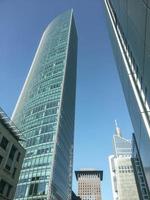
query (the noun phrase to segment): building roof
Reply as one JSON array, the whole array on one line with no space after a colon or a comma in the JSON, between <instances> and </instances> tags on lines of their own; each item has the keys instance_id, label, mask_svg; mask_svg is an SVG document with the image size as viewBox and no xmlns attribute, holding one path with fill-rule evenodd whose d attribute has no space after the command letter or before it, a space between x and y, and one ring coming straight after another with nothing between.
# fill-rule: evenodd
<instances>
[{"instance_id":1,"label":"building roof","mask_svg":"<svg viewBox=\"0 0 150 200\"><path fill-rule=\"evenodd\" d=\"M78 181L78 177L81 175L95 175L93 174L98 175L98 176L102 182L103 178L103 171L99 170L96 170L92 169L94 170L88 169L84 170L86 169L83 170L75 171L76 178Z\"/></svg>"},{"instance_id":2,"label":"building roof","mask_svg":"<svg viewBox=\"0 0 150 200\"><path fill-rule=\"evenodd\" d=\"M5 127L12 135L16 140L19 140L19 137L21 134L19 130L14 123L7 115L1 107L0 108L0 123L2 123Z\"/></svg>"}]
</instances>

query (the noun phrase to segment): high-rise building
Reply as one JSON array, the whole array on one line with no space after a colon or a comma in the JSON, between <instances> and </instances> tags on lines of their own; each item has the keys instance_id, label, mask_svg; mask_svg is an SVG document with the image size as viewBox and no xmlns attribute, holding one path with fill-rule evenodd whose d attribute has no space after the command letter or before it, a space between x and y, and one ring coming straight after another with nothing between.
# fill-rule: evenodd
<instances>
[{"instance_id":1,"label":"high-rise building","mask_svg":"<svg viewBox=\"0 0 150 200\"><path fill-rule=\"evenodd\" d=\"M122 1L118 0L104 0L105 7L107 20L113 48L117 64L119 74L127 104L133 126L138 147L144 171L149 188L150 190L150 156L146 156L150 153L150 67L150 26L150 0L126 0Z\"/></svg>"},{"instance_id":2,"label":"high-rise building","mask_svg":"<svg viewBox=\"0 0 150 200\"><path fill-rule=\"evenodd\" d=\"M22 165L24 156L25 156L25 150L21 144L20 141L21 140L20 136L20 132L16 126L15 125L1 108L0 109L0 200L13 200L16 189Z\"/></svg>"},{"instance_id":3,"label":"high-rise building","mask_svg":"<svg viewBox=\"0 0 150 200\"><path fill-rule=\"evenodd\" d=\"M114 155L109 156L109 162L111 177L112 184L113 198L115 200L128 200L126 199L133 200L140 200L137 188L134 172L132 162L131 156L132 154L132 145L131 141L127 140L121 136L121 132L117 125L116 130L116 132L113 137L113 143L114 151Z\"/></svg>"},{"instance_id":4,"label":"high-rise building","mask_svg":"<svg viewBox=\"0 0 150 200\"><path fill-rule=\"evenodd\" d=\"M77 182L78 180L78 195L81 199L82 200L102 200L101 193L101 182L103 178L103 171L92 169L81 169L83 170L75 171Z\"/></svg>"},{"instance_id":5,"label":"high-rise building","mask_svg":"<svg viewBox=\"0 0 150 200\"><path fill-rule=\"evenodd\" d=\"M26 139L26 153L15 197L16 200L27 200L31 199L42 200L71 200L72 184L72 167L73 157L74 135L75 104L76 82L77 45L77 34L73 14L73 10L68 10L54 19L48 26L44 32L29 72L14 111L12 118Z\"/></svg>"}]
</instances>

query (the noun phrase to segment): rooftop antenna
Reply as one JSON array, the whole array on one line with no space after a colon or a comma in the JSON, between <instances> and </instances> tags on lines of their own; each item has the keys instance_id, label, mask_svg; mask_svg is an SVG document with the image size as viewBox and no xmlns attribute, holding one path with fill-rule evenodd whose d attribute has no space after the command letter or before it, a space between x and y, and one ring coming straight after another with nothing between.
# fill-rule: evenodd
<instances>
[{"instance_id":1,"label":"rooftop antenna","mask_svg":"<svg viewBox=\"0 0 150 200\"><path fill-rule=\"evenodd\" d=\"M121 131L119 127L118 128L117 120L115 120L115 132L117 136L122 137Z\"/></svg>"},{"instance_id":2,"label":"rooftop antenna","mask_svg":"<svg viewBox=\"0 0 150 200\"><path fill-rule=\"evenodd\" d=\"M117 128L118 127L117 120L115 120L115 127Z\"/></svg>"}]
</instances>

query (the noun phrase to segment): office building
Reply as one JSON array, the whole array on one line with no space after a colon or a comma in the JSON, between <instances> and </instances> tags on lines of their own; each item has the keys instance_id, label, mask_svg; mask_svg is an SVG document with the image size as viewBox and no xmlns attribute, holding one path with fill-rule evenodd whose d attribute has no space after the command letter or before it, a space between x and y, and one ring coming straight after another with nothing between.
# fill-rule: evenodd
<instances>
[{"instance_id":1,"label":"office building","mask_svg":"<svg viewBox=\"0 0 150 200\"><path fill-rule=\"evenodd\" d=\"M150 157L146 155L148 155L150 151L150 86L150 45L150 10L149 8L150 4L148 0L131 0L133 1L126 0L122 1L118 0L104 0L105 7L107 20L110 34L115 57L119 74L127 104L134 130L138 148L147 182L149 188L150 190Z\"/></svg>"},{"instance_id":2,"label":"office building","mask_svg":"<svg viewBox=\"0 0 150 200\"><path fill-rule=\"evenodd\" d=\"M127 140L121 136L121 132L117 125L116 127L116 132L113 137L113 141L114 155L109 156L109 162L110 170L112 185L113 199L116 200L140 200L138 192L136 183L135 178L132 162L131 156L132 154L132 145L131 141Z\"/></svg>"},{"instance_id":3,"label":"office building","mask_svg":"<svg viewBox=\"0 0 150 200\"><path fill-rule=\"evenodd\" d=\"M42 200L71 200L72 184L72 167L73 157L74 135L75 104L76 78L77 48L77 36L73 14L73 10L68 10L54 19L48 26L44 32L29 72L14 111L12 118L19 128L26 139L26 154L18 184L15 199L18 200L27 200L31 199Z\"/></svg>"},{"instance_id":4,"label":"office building","mask_svg":"<svg viewBox=\"0 0 150 200\"><path fill-rule=\"evenodd\" d=\"M0 109L0 200L13 200L20 173L23 160L25 154L25 150L21 144L20 143L20 136L19 138L20 133L16 126L15 125L1 108Z\"/></svg>"},{"instance_id":5,"label":"office building","mask_svg":"<svg viewBox=\"0 0 150 200\"><path fill-rule=\"evenodd\" d=\"M101 182L103 179L103 171L92 169L81 169L83 170L75 171L77 182L78 180L78 195L81 199L82 200L102 200L101 193Z\"/></svg>"}]
</instances>

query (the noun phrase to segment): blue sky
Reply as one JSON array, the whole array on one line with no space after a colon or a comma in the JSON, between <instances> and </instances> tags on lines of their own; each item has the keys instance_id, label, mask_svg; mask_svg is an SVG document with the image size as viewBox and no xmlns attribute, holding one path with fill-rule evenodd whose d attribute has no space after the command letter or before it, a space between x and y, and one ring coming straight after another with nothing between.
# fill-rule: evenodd
<instances>
[{"instance_id":1,"label":"blue sky","mask_svg":"<svg viewBox=\"0 0 150 200\"><path fill-rule=\"evenodd\" d=\"M56 16L69 8L73 8L78 34L78 68L77 85L76 108L75 142L74 159L74 170L82 168L94 168L104 170L104 179L102 185L102 190L103 200L112 200L110 177L108 163L108 157L112 152L112 137L115 128L114 121L116 118L120 127L125 137L130 138L133 131L126 106L114 60L105 19L104 10L102 0L12 0L0 0L0 60L0 106L10 115L11 115L29 69L42 34L49 22ZM76 192L76 182L74 176L73 187Z\"/></svg>"}]
</instances>

